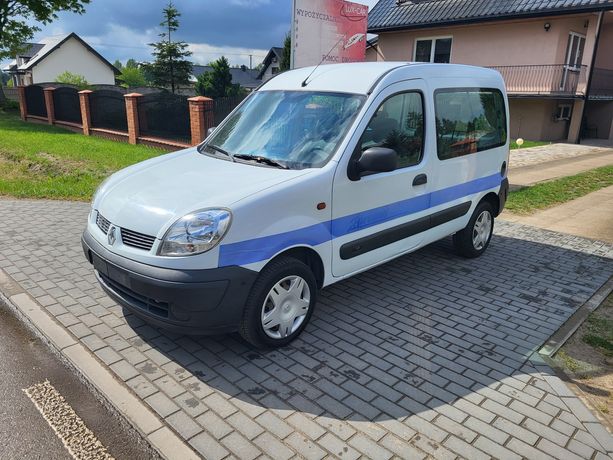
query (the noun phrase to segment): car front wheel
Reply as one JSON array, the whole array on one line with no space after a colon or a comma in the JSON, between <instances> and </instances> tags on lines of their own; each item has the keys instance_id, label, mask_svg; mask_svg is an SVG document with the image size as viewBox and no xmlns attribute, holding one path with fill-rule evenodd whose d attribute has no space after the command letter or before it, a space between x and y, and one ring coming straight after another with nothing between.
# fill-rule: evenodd
<instances>
[{"instance_id":1,"label":"car front wheel","mask_svg":"<svg viewBox=\"0 0 613 460\"><path fill-rule=\"evenodd\" d=\"M239 327L239 331L243 338L257 347L281 347L292 341L302 332L312 315L316 301L317 287L315 277L309 267L299 260L289 257L284 257L274 261L262 270L254 285L246 303L242 319Z\"/></svg>"}]
</instances>

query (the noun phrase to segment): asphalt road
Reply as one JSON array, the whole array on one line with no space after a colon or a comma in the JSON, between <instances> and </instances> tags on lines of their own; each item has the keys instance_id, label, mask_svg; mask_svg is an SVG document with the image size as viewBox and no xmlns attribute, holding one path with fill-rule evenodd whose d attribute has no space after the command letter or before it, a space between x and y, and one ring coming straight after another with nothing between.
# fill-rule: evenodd
<instances>
[{"instance_id":1,"label":"asphalt road","mask_svg":"<svg viewBox=\"0 0 613 460\"><path fill-rule=\"evenodd\" d=\"M153 459L158 458L138 433L131 428L125 421L105 407L79 379L54 354L45 344L20 322L13 312L0 301L0 459L50 459L59 460L73 458L52 429L23 390L35 384L48 380L60 393L98 439L107 449L108 453L117 459Z\"/></svg>"}]
</instances>

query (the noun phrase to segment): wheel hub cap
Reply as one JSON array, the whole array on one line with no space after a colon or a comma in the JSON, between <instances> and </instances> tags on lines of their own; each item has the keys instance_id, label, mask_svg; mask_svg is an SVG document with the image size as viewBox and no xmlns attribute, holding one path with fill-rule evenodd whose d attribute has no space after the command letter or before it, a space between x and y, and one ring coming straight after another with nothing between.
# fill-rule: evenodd
<instances>
[{"instance_id":1,"label":"wheel hub cap","mask_svg":"<svg viewBox=\"0 0 613 460\"><path fill-rule=\"evenodd\" d=\"M261 319L263 330L269 337L277 339L284 338L295 332L303 323L310 307L310 289L307 282L299 276L294 275L283 278L272 287L265 300L262 307Z\"/></svg>"},{"instance_id":2,"label":"wheel hub cap","mask_svg":"<svg viewBox=\"0 0 613 460\"><path fill-rule=\"evenodd\" d=\"M483 211L477 218L474 225L472 239L473 245L476 250L481 250L487 243L489 239L491 233L492 227L492 219L491 214L487 211Z\"/></svg>"}]
</instances>

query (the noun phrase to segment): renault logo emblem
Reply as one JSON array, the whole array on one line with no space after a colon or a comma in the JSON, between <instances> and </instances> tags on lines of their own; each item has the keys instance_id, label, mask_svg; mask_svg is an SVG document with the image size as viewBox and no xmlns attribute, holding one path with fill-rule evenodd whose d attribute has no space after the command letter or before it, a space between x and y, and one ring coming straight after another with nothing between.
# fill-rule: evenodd
<instances>
[{"instance_id":1,"label":"renault logo emblem","mask_svg":"<svg viewBox=\"0 0 613 460\"><path fill-rule=\"evenodd\" d=\"M115 226L111 226L109 229L107 236L108 241L109 245L113 246L116 240L116 228Z\"/></svg>"}]
</instances>

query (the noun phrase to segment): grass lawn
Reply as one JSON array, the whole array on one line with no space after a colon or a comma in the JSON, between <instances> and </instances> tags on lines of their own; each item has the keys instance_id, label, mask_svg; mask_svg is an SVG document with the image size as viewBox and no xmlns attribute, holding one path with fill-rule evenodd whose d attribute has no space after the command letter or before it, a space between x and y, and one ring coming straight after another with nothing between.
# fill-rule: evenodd
<instances>
[{"instance_id":1,"label":"grass lawn","mask_svg":"<svg viewBox=\"0 0 613 460\"><path fill-rule=\"evenodd\" d=\"M510 193L505 209L517 214L527 214L575 199L597 190L613 185L613 166L606 166L575 175L537 184L533 186L521 189Z\"/></svg>"},{"instance_id":2,"label":"grass lawn","mask_svg":"<svg viewBox=\"0 0 613 460\"><path fill-rule=\"evenodd\" d=\"M0 194L24 198L36 198L89 200L100 182L113 172L129 165L160 155L163 151L140 145L136 146L92 136L89 137L57 127L34 123L26 123L20 120L17 113L0 111Z\"/></svg>"},{"instance_id":3,"label":"grass lawn","mask_svg":"<svg viewBox=\"0 0 613 460\"><path fill-rule=\"evenodd\" d=\"M534 141L524 140L524 143L522 144L521 149L540 146L544 145L548 145L552 142ZM515 140L511 140L510 143L510 150L519 149L521 148L516 144Z\"/></svg>"},{"instance_id":4,"label":"grass lawn","mask_svg":"<svg viewBox=\"0 0 613 460\"><path fill-rule=\"evenodd\" d=\"M613 294L610 294L600 307L590 314L587 320L563 346L554 357L554 360L580 389L581 396L589 401L592 406L597 409L613 428Z\"/></svg>"}]
</instances>

